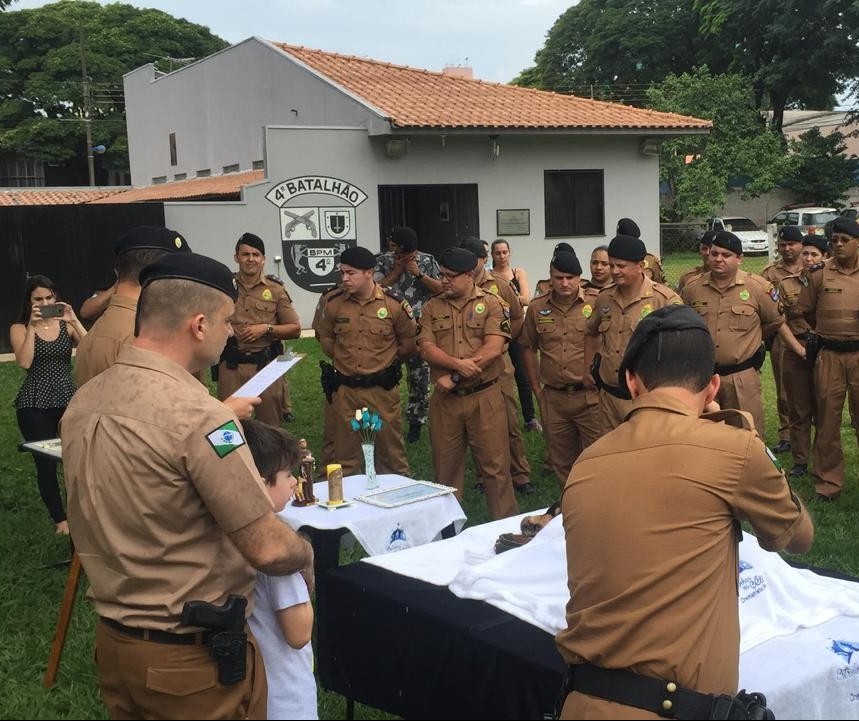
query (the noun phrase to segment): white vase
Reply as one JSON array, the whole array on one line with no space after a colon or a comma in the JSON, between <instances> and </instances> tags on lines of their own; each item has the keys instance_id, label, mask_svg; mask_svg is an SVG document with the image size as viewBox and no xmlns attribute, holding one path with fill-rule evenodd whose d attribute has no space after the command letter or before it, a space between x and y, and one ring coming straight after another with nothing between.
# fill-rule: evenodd
<instances>
[{"instance_id":1,"label":"white vase","mask_svg":"<svg viewBox=\"0 0 859 721\"><path fill-rule=\"evenodd\" d=\"M361 446L364 458L366 480L366 490L373 490L379 488L379 483L376 475L375 462L375 444L371 442L363 442Z\"/></svg>"}]
</instances>

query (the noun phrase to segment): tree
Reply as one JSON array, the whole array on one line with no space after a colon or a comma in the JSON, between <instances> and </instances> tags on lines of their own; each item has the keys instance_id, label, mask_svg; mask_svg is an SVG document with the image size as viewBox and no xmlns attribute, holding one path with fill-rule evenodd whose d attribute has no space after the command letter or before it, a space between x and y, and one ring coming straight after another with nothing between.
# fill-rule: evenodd
<instances>
[{"instance_id":1,"label":"tree","mask_svg":"<svg viewBox=\"0 0 859 721\"><path fill-rule=\"evenodd\" d=\"M647 93L653 109L712 120L713 127L709 136L691 136L665 141L662 145L660 159L660 176L670 189L668 201L663 207L663 217L671 222L693 217L712 215L724 205L730 178L742 177L748 179L744 192L755 195L773 188L782 178L790 176L795 160L786 154L780 137L768 131L761 115L755 110L749 78L735 74L712 75L707 68L697 68L694 72L670 76Z\"/></svg>"},{"instance_id":2,"label":"tree","mask_svg":"<svg viewBox=\"0 0 859 721\"><path fill-rule=\"evenodd\" d=\"M103 6L91 1L63 0L40 8L0 13L0 153L17 153L65 166L81 185L88 182L85 122L90 122L93 145L105 145L107 149L101 159L106 169L128 169L122 75L151 61L164 70L171 70L176 58L200 58L225 47L227 43L200 26L157 10L137 8L117 3ZM85 62L87 78L85 83L81 67Z\"/></svg>"},{"instance_id":3,"label":"tree","mask_svg":"<svg viewBox=\"0 0 859 721\"><path fill-rule=\"evenodd\" d=\"M848 158L843 154L847 147L842 133L835 131L825 137L817 127L801 134L798 140L790 140L790 146L797 164L795 172L783 185L795 193L799 202L813 202L827 206L840 207L846 198L848 189L855 184L854 175L856 168L856 157Z\"/></svg>"}]
</instances>

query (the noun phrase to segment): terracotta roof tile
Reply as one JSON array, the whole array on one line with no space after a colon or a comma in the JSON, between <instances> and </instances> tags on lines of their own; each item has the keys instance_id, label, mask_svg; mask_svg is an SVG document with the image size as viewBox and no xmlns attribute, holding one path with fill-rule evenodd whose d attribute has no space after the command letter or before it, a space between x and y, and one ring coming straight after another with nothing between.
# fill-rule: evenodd
<instances>
[{"instance_id":1,"label":"terracotta roof tile","mask_svg":"<svg viewBox=\"0 0 859 721\"><path fill-rule=\"evenodd\" d=\"M177 181L133 188L117 196L104 197L93 201L94 204L143 202L162 202L183 200L232 199L224 196L233 196L238 199L243 186L264 179L264 170L251 170L221 175Z\"/></svg>"},{"instance_id":2,"label":"terracotta roof tile","mask_svg":"<svg viewBox=\"0 0 859 721\"><path fill-rule=\"evenodd\" d=\"M43 205L64 205L89 203L99 199L123 194L128 189L124 187L117 187L113 188L99 188L95 189L85 188L29 188L0 189L0 206Z\"/></svg>"},{"instance_id":3,"label":"terracotta roof tile","mask_svg":"<svg viewBox=\"0 0 859 721\"><path fill-rule=\"evenodd\" d=\"M272 44L386 114L393 126L401 128L448 128L621 129L703 131L712 127L710 122L696 118L644 109L569 95L465 78L367 59L274 42Z\"/></svg>"}]
</instances>

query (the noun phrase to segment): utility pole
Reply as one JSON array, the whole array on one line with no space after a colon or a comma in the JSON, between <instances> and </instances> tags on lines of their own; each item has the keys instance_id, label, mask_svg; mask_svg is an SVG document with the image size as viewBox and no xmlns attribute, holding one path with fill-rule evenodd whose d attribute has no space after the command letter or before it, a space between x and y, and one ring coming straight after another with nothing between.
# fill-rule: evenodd
<instances>
[{"instance_id":1,"label":"utility pole","mask_svg":"<svg viewBox=\"0 0 859 721\"><path fill-rule=\"evenodd\" d=\"M79 27L82 79L83 105L83 110L84 116L83 121L85 125L87 158L89 182L89 186L95 186L94 163L92 134L91 121L91 89L86 67L85 37L83 23Z\"/></svg>"}]
</instances>

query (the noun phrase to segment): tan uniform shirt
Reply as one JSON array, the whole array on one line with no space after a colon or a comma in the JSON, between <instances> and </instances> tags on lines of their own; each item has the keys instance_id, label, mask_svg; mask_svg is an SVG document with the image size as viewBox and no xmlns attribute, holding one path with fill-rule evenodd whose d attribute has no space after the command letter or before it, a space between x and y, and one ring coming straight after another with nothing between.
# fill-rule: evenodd
<instances>
[{"instance_id":1,"label":"tan uniform shirt","mask_svg":"<svg viewBox=\"0 0 859 721\"><path fill-rule=\"evenodd\" d=\"M473 357L482 346L485 335L498 335L510 339L510 319L502 301L497 295L474 286L471 293L461 298L449 299L437 294L424 304L418 331L418 346L423 341L432 341L440 349L455 359ZM477 385L497 379L504 370L503 355L484 368L479 377L461 382L460 388ZM431 364L431 377L433 381L450 372L446 369Z\"/></svg>"},{"instance_id":2,"label":"tan uniform shirt","mask_svg":"<svg viewBox=\"0 0 859 721\"><path fill-rule=\"evenodd\" d=\"M707 268L702 265L701 266L697 266L685 272L680 278L677 284L676 291L677 289L678 294L682 294L682 291L689 282L694 279L707 272Z\"/></svg>"},{"instance_id":3,"label":"tan uniform shirt","mask_svg":"<svg viewBox=\"0 0 859 721\"><path fill-rule=\"evenodd\" d=\"M238 294L231 322L235 328L242 325L263 324L278 325L300 323L300 319L294 309L290 296L282 285L263 276L251 287L246 287L242 284L239 274L235 274ZM239 351L255 353L262 350L270 345L273 339L267 335L263 335L256 342L249 344L239 343Z\"/></svg>"},{"instance_id":4,"label":"tan uniform shirt","mask_svg":"<svg viewBox=\"0 0 859 721\"><path fill-rule=\"evenodd\" d=\"M803 271L796 274L788 275L780 279L779 291L786 322L791 332L798 337L804 336L811 328L802 313L799 301L803 288L807 286L809 281L806 273Z\"/></svg>"},{"instance_id":5,"label":"tan uniform shirt","mask_svg":"<svg viewBox=\"0 0 859 721\"><path fill-rule=\"evenodd\" d=\"M482 268L475 275L474 281L477 286L500 297L509 308L509 315L511 327L512 338L517 338L521 331L521 327L525 312L518 294L509 281L503 278L499 278Z\"/></svg>"},{"instance_id":6,"label":"tan uniform shirt","mask_svg":"<svg viewBox=\"0 0 859 721\"><path fill-rule=\"evenodd\" d=\"M646 253L644 261L644 265L645 275L655 283L665 284L665 278L660 258L654 254L650 253Z\"/></svg>"},{"instance_id":7,"label":"tan uniform shirt","mask_svg":"<svg viewBox=\"0 0 859 721\"><path fill-rule=\"evenodd\" d=\"M341 291L334 291L323 296L320 300L321 306L314 326L318 339L334 340L333 364L338 371L349 376L374 374L388 368L398 357L397 352L400 339L415 338L416 325L410 305L398 296L387 293L376 283L371 299L363 301Z\"/></svg>"},{"instance_id":8,"label":"tan uniform shirt","mask_svg":"<svg viewBox=\"0 0 859 721\"><path fill-rule=\"evenodd\" d=\"M134 331L137 301L123 296L113 295L103 314L99 317L85 337L81 339L76 353L75 372L76 383L79 387L114 364L120 349L134 338Z\"/></svg>"},{"instance_id":9,"label":"tan uniform shirt","mask_svg":"<svg viewBox=\"0 0 859 721\"><path fill-rule=\"evenodd\" d=\"M712 284L710 271L689 282L682 293L683 301L694 308L706 321L715 345L716 364L724 366L735 365L748 359L760 349L762 338L775 332L784 321L778 292L767 280L738 269L734 282L722 291Z\"/></svg>"},{"instance_id":10,"label":"tan uniform shirt","mask_svg":"<svg viewBox=\"0 0 859 721\"><path fill-rule=\"evenodd\" d=\"M645 277L639 295L627 301L623 298L618 287L613 285L601 291L597 297L593 312L586 322L586 334L593 336L601 336L601 346L600 351L602 358L600 376L611 385L617 385L618 370L631 335L640 320L646 317L654 310L669 305L682 303L680 297L672 290L666 286L652 282L649 278Z\"/></svg>"},{"instance_id":11,"label":"tan uniform shirt","mask_svg":"<svg viewBox=\"0 0 859 721\"><path fill-rule=\"evenodd\" d=\"M636 399L626 422L581 452L560 499L566 536L570 600L566 608L567 628L556 635L556 644L567 663L587 661L605 668L626 669L652 677L668 679L701 692L734 694L737 690L740 634L738 612L739 519L749 520L762 547L772 551L786 547L805 515L785 479L754 432L697 417L690 408L658 389ZM575 694L568 699L565 718L618 718L617 709L605 711L606 702Z\"/></svg>"},{"instance_id":12,"label":"tan uniform shirt","mask_svg":"<svg viewBox=\"0 0 859 721\"><path fill-rule=\"evenodd\" d=\"M68 493L68 514L77 550L88 577L97 614L133 626L187 633L178 623L185 601L199 600L221 605L230 593L248 597L250 614L255 571L227 536L272 511L271 502L240 433L236 416L215 398L187 371L159 354L128 345L121 350L115 365L78 390L69 405L61 425L65 477Z\"/></svg>"},{"instance_id":13,"label":"tan uniform shirt","mask_svg":"<svg viewBox=\"0 0 859 721\"><path fill-rule=\"evenodd\" d=\"M803 289L799 301L800 309L805 315L806 319L820 336L832 340L859 340L859 268L852 270L841 269L832 258L823 262L823 267L810 272L808 276L808 286Z\"/></svg>"},{"instance_id":14,"label":"tan uniform shirt","mask_svg":"<svg viewBox=\"0 0 859 721\"><path fill-rule=\"evenodd\" d=\"M539 366L540 381L545 385L557 388L582 382L584 371L584 333L587 320L594 312L594 307L599 291L595 289L580 289L577 295L573 296L569 305L562 305L555 300L552 292L533 299L527 310L522 333L519 339L520 344L540 353Z\"/></svg>"}]
</instances>

